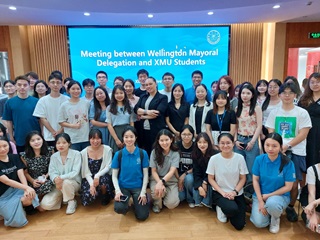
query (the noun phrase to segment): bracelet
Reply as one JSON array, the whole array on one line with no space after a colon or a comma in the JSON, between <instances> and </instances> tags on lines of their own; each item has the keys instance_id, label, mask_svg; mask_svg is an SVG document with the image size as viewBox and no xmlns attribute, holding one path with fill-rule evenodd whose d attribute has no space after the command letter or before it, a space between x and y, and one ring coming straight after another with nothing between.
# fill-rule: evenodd
<instances>
[{"instance_id":1,"label":"bracelet","mask_svg":"<svg viewBox=\"0 0 320 240\"><path fill-rule=\"evenodd\" d=\"M186 174L184 175L188 175L189 174L188 171L183 172Z\"/></svg>"},{"instance_id":2,"label":"bracelet","mask_svg":"<svg viewBox=\"0 0 320 240\"><path fill-rule=\"evenodd\" d=\"M237 195L240 193L235 189L232 191L236 192L236 196Z\"/></svg>"}]
</instances>

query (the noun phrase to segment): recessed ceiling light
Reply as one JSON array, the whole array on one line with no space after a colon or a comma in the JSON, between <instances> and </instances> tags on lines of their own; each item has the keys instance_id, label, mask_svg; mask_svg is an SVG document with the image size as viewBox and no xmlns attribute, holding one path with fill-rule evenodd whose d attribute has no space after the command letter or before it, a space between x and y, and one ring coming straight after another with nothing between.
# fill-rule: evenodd
<instances>
[{"instance_id":1,"label":"recessed ceiling light","mask_svg":"<svg viewBox=\"0 0 320 240\"><path fill-rule=\"evenodd\" d=\"M210 11L206 14L211 15L215 14L214 13L213 11Z\"/></svg>"},{"instance_id":2,"label":"recessed ceiling light","mask_svg":"<svg viewBox=\"0 0 320 240\"><path fill-rule=\"evenodd\" d=\"M85 12L84 15L85 16L90 16L90 13L89 12Z\"/></svg>"},{"instance_id":3,"label":"recessed ceiling light","mask_svg":"<svg viewBox=\"0 0 320 240\"><path fill-rule=\"evenodd\" d=\"M12 10L16 10L18 9L14 6L9 6L9 9Z\"/></svg>"},{"instance_id":4,"label":"recessed ceiling light","mask_svg":"<svg viewBox=\"0 0 320 240\"><path fill-rule=\"evenodd\" d=\"M148 18L153 18L153 14L148 14Z\"/></svg>"},{"instance_id":5,"label":"recessed ceiling light","mask_svg":"<svg viewBox=\"0 0 320 240\"><path fill-rule=\"evenodd\" d=\"M274 5L273 8L276 9L280 8L280 5Z\"/></svg>"}]
</instances>

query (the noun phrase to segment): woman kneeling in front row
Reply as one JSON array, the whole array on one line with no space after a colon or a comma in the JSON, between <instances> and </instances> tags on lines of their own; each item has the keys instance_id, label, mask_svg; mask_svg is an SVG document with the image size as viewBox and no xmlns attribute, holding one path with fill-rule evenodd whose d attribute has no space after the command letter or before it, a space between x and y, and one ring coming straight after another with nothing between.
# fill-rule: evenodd
<instances>
[{"instance_id":1,"label":"woman kneeling in front row","mask_svg":"<svg viewBox=\"0 0 320 240\"><path fill-rule=\"evenodd\" d=\"M129 200L132 195L135 215L138 220L146 220L149 215L149 207L146 195L146 191L148 180L148 173L149 161L147 152L135 146L137 138L137 133L134 127L128 126L123 132L122 136L125 146L124 148L116 152L112 161L112 180L115 188L114 211L120 214L126 214L129 209Z\"/></svg>"},{"instance_id":2,"label":"woman kneeling in front row","mask_svg":"<svg viewBox=\"0 0 320 240\"><path fill-rule=\"evenodd\" d=\"M277 233L280 228L280 217L283 211L288 205L290 201L290 191L295 181L295 171L293 162L289 160L286 156L282 154L281 150L283 142L282 141L282 137L277 133L271 133L266 136L264 146L266 154L261 155L256 158L252 169L253 177L253 185L255 192L253 196L253 202L250 220L256 227L261 228L269 226L269 231L272 233Z\"/></svg>"},{"instance_id":3,"label":"woman kneeling in front row","mask_svg":"<svg viewBox=\"0 0 320 240\"><path fill-rule=\"evenodd\" d=\"M222 152L211 157L207 168L208 180L213 189L212 201L216 203L217 217L219 221L224 222L229 218L232 225L238 230L242 230L246 223L246 207L243 192L243 187L246 181L246 174L249 173L243 156L233 152L234 142L233 136L229 133L222 133L218 138L218 145L221 151Z\"/></svg>"},{"instance_id":4,"label":"woman kneeling in front row","mask_svg":"<svg viewBox=\"0 0 320 240\"><path fill-rule=\"evenodd\" d=\"M22 206L30 206L32 203L33 207L39 207L39 202L38 198L34 189L28 186L26 178L24 174L24 163L20 160L19 155L14 154L8 154L9 150L9 141L4 137L0 137L0 216L4 217L4 222L5 226L16 227L22 227L28 223L25 213Z\"/></svg>"}]
</instances>

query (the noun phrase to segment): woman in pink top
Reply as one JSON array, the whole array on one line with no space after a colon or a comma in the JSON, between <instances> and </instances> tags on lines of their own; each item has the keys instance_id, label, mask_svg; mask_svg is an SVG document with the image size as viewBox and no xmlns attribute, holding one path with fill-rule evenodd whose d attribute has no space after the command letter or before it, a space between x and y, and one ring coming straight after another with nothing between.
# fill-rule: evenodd
<instances>
[{"instance_id":1,"label":"woman in pink top","mask_svg":"<svg viewBox=\"0 0 320 240\"><path fill-rule=\"evenodd\" d=\"M262 126L262 112L260 106L256 105L257 96L254 88L251 83L246 83L241 86L239 94L239 99L238 106L236 110L237 124L235 147L235 152L239 153L244 156L249 172L247 179L250 181L252 180L252 167L255 159L260 153L258 142L258 138L261 132Z\"/></svg>"}]
</instances>

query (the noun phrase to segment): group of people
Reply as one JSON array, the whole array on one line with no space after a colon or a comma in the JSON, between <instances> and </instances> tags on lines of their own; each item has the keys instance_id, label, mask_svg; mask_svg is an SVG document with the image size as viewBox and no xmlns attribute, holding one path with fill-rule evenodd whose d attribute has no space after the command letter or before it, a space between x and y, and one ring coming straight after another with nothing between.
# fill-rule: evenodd
<instances>
[{"instance_id":1,"label":"group of people","mask_svg":"<svg viewBox=\"0 0 320 240\"><path fill-rule=\"evenodd\" d=\"M307 200L303 205L306 214L303 218L311 230L316 231L319 223L320 179L320 146L315 142L320 133L320 73L312 73L302 94L296 77L288 76L283 83L279 79L259 80L255 88L249 81L235 87L231 77L226 75L211 84L212 94L202 82L203 74L198 69L192 73L192 86L185 90L183 84L174 83L174 74L166 72L161 79L165 89L158 91L156 78L150 77L146 70L142 69L136 74L141 86L136 88L133 80L115 77L113 90L107 87L108 75L102 70L96 74L97 88L93 79L85 79L82 84L86 94L81 98L82 88L80 83L69 78L62 81L62 74L56 70L48 77L48 95L30 96L30 75L18 77L5 85L14 84L17 96L9 95L3 109L0 144L0 213L7 226L20 227L27 223L23 208L28 212L59 209L62 203L67 204L66 214L73 214L77 207L76 195L80 194L82 205L87 206L99 198L102 205L106 205L114 198L114 211L125 215L133 204L136 219L145 220L149 217L149 203L152 202L152 212L159 213L164 205L171 210L184 200L192 208L204 206L216 210L218 220L222 222L229 221L239 231L246 225L246 205L243 187L252 182L254 190L250 220L258 228L269 226L270 233L278 233L280 226L280 216L285 211L288 220L293 222L299 219L294 207L297 198L299 185L308 189ZM147 189L149 183L152 200L148 198Z\"/></svg>"}]
</instances>

